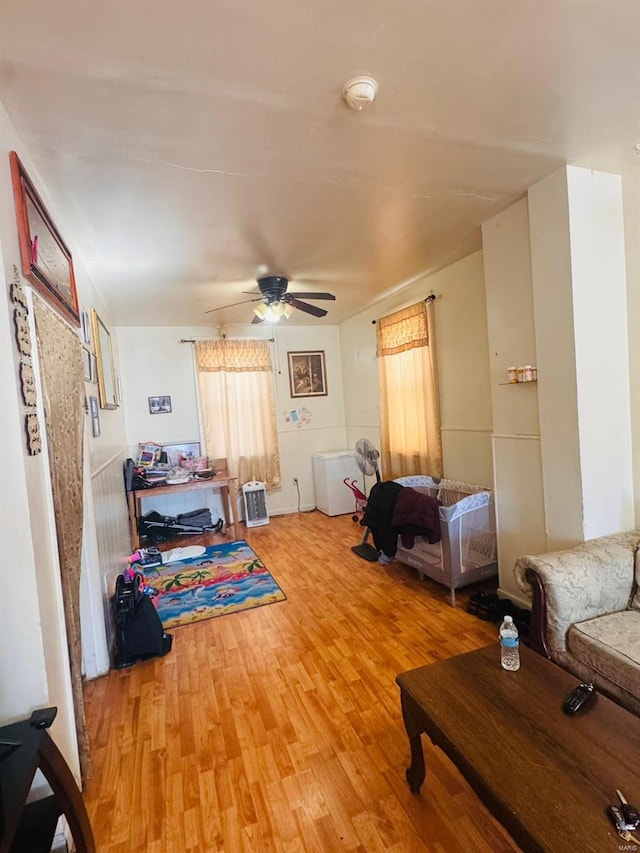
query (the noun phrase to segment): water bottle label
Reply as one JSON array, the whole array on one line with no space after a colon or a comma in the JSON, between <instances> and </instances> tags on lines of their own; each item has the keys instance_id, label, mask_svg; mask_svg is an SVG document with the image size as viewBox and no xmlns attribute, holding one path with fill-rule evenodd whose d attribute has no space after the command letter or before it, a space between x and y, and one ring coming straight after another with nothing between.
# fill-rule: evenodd
<instances>
[{"instance_id":1,"label":"water bottle label","mask_svg":"<svg viewBox=\"0 0 640 853\"><path fill-rule=\"evenodd\" d=\"M519 644L519 637L513 637L503 636L499 639L501 639L501 645L505 648L517 648Z\"/></svg>"}]
</instances>

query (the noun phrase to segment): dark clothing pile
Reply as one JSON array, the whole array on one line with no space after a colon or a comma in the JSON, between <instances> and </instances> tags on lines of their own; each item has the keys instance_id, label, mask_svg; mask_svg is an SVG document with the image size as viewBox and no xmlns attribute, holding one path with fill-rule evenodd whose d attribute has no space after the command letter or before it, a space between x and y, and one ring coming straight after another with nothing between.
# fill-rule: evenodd
<instances>
[{"instance_id":1,"label":"dark clothing pile","mask_svg":"<svg viewBox=\"0 0 640 853\"><path fill-rule=\"evenodd\" d=\"M399 535L405 548L413 548L416 535L424 537L432 544L439 542L441 537L439 511L440 502L435 498L410 487L405 487L393 481L385 481L374 484L368 496L362 524L370 529L376 548L389 558L396 554Z\"/></svg>"}]
</instances>

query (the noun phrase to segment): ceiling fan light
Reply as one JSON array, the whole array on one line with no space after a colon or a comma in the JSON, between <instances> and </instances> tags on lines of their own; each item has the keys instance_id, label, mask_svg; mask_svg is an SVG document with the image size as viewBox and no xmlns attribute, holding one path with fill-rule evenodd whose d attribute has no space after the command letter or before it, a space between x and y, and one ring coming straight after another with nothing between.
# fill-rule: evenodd
<instances>
[{"instance_id":1,"label":"ceiling fan light","mask_svg":"<svg viewBox=\"0 0 640 853\"><path fill-rule=\"evenodd\" d=\"M269 322L278 322L282 312L278 312L274 305L268 305L264 319Z\"/></svg>"},{"instance_id":2,"label":"ceiling fan light","mask_svg":"<svg viewBox=\"0 0 640 853\"><path fill-rule=\"evenodd\" d=\"M253 310L257 317L261 320L265 320L267 316L270 307L262 303L254 307Z\"/></svg>"},{"instance_id":3,"label":"ceiling fan light","mask_svg":"<svg viewBox=\"0 0 640 853\"><path fill-rule=\"evenodd\" d=\"M293 309L291 305L287 304L285 304L283 310L283 314L285 318L285 319L289 319L293 312Z\"/></svg>"}]
</instances>

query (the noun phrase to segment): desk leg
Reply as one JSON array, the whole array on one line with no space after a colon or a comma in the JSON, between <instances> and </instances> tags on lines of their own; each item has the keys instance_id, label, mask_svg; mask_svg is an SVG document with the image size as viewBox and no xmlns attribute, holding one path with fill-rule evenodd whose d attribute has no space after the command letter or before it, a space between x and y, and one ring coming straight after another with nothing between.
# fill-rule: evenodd
<instances>
[{"instance_id":1,"label":"desk leg","mask_svg":"<svg viewBox=\"0 0 640 853\"><path fill-rule=\"evenodd\" d=\"M415 712L415 704L401 688L401 701L403 720L409 740L411 755L411 765L406 771L405 776L412 794L418 794L426 776L424 757L421 738L423 728Z\"/></svg>"},{"instance_id":2,"label":"desk leg","mask_svg":"<svg viewBox=\"0 0 640 853\"><path fill-rule=\"evenodd\" d=\"M137 517L136 511L138 502L134 491L127 492L127 497L129 516L130 534L132 546L132 551L136 551L140 545L138 530Z\"/></svg>"},{"instance_id":3,"label":"desk leg","mask_svg":"<svg viewBox=\"0 0 640 853\"><path fill-rule=\"evenodd\" d=\"M95 853L96 848L91 826L82 795L75 781L74 776L56 745L46 731L42 739L39 750L39 766L48 782L59 805L68 822L78 853Z\"/></svg>"},{"instance_id":4,"label":"desk leg","mask_svg":"<svg viewBox=\"0 0 640 853\"><path fill-rule=\"evenodd\" d=\"M234 540L238 541L240 537L237 525L236 513L232 505L232 501L229 486L222 486L221 491L223 494L226 506L227 526L228 528L232 528L233 532Z\"/></svg>"}]
</instances>

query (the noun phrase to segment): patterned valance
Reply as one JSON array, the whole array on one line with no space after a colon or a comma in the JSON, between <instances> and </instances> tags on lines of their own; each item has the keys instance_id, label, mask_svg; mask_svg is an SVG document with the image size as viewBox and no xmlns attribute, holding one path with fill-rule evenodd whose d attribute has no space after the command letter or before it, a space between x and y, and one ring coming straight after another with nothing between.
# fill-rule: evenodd
<instances>
[{"instance_id":1,"label":"patterned valance","mask_svg":"<svg viewBox=\"0 0 640 853\"><path fill-rule=\"evenodd\" d=\"M271 372L272 368L270 353L267 342L258 340L224 340L196 341L196 352L197 368L199 372Z\"/></svg>"},{"instance_id":2,"label":"patterned valance","mask_svg":"<svg viewBox=\"0 0 640 853\"><path fill-rule=\"evenodd\" d=\"M377 348L377 357L387 356L397 354L413 348L428 346L429 341L426 303L422 301L378 320L376 326Z\"/></svg>"}]
</instances>

